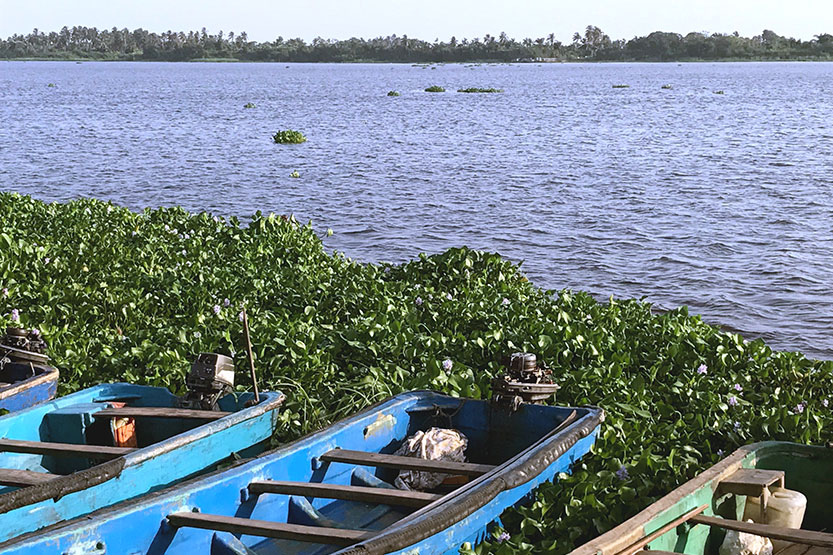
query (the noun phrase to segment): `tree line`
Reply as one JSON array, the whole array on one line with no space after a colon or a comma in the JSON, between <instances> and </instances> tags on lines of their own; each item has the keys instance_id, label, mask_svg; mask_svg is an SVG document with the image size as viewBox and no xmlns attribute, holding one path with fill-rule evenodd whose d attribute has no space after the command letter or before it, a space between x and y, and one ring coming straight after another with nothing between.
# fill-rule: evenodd
<instances>
[{"instance_id":1,"label":"tree line","mask_svg":"<svg viewBox=\"0 0 833 555\"><path fill-rule=\"evenodd\" d=\"M667 61L739 59L758 60L809 59L833 60L833 35L825 33L806 41L781 36L769 29L754 37L741 37L738 33L726 34L655 32L628 40L613 40L599 28L591 25L581 33L575 33L570 43L561 43L552 32L545 37L517 40L502 33L497 36L488 34L483 37L428 41L397 35L370 39L354 38L343 40L316 38L309 43L299 38L279 38L265 42L250 41L246 32L209 34L204 27L201 31L153 33L140 28L132 31L125 29L98 30L94 27L63 27L60 31L46 33L37 29L26 35L15 34L0 42L0 59L30 58L183 61L206 59L230 59L243 61L296 62L404 62L417 63L491 61L502 62L527 61Z\"/></svg>"}]
</instances>

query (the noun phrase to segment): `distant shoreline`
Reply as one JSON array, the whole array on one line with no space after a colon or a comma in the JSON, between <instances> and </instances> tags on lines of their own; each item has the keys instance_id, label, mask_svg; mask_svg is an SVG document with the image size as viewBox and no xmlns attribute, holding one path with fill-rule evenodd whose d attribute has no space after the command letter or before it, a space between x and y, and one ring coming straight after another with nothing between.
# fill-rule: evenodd
<instances>
[{"instance_id":1,"label":"distant shoreline","mask_svg":"<svg viewBox=\"0 0 833 555\"><path fill-rule=\"evenodd\" d=\"M340 64L344 65L357 64L389 64L419 66L457 65L466 64L517 65L515 64L532 65L590 64L624 64L635 63L658 64L711 63L732 63L745 62L754 63L769 62L773 63L784 62L814 62L829 63L833 62L833 58L814 58L800 57L780 59L764 58L730 58L708 59L648 60L635 59L624 60L569 59L554 61L520 60L514 61L480 60L425 62L368 60L335 61L335 60L307 61L244 60L233 58L200 58L185 60L118 58L31 57L19 58L0 57L0 62L42 62L46 61L83 63L88 62L125 62L148 63L229 63L252 64Z\"/></svg>"}]
</instances>

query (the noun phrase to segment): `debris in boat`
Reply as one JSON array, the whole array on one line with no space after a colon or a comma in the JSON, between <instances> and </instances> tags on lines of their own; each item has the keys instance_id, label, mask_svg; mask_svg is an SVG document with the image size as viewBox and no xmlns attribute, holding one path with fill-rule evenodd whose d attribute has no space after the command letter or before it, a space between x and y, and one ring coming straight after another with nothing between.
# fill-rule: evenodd
<instances>
[{"instance_id":1,"label":"debris in boat","mask_svg":"<svg viewBox=\"0 0 833 555\"><path fill-rule=\"evenodd\" d=\"M433 427L426 432L419 431L406 439L404 443L394 454L400 456L405 456L431 460L442 460L456 462L466 462L465 453L468 443L466 436L457 430ZM449 477L448 474L409 470L401 470L394 483L399 489L423 491L434 489L445 481Z\"/></svg>"},{"instance_id":2,"label":"debris in boat","mask_svg":"<svg viewBox=\"0 0 833 555\"><path fill-rule=\"evenodd\" d=\"M772 555L773 551L772 541L768 538L747 533L730 530L726 532L724 540L719 549L719 555ZM748 522L752 522L751 518Z\"/></svg>"}]
</instances>

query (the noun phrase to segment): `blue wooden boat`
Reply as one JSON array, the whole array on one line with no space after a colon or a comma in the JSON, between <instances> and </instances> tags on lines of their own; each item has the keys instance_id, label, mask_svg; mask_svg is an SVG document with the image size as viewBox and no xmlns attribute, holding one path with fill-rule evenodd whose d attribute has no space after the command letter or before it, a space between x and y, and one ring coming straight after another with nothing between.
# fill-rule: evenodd
<instances>
[{"instance_id":1,"label":"blue wooden boat","mask_svg":"<svg viewBox=\"0 0 833 555\"><path fill-rule=\"evenodd\" d=\"M6 329L6 335L0 338L0 411L16 411L53 398L57 389L58 370L48 365L48 358L43 352L46 346L37 331L11 327Z\"/></svg>"},{"instance_id":2,"label":"blue wooden boat","mask_svg":"<svg viewBox=\"0 0 833 555\"><path fill-rule=\"evenodd\" d=\"M252 393L230 393L212 400L217 410L183 407L183 401L164 388L115 383L97 386L0 417L0 542L159 489L195 475L216 469L219 463L226 463L240 456L252 456L267 447L277 420L277 412L284 396L278 392L260 394L260 403L252 404ZM218 355L199 355L210 359Z\"/></svg>"},{"instance_id":3,"label":"blue wooden boat","mask_svg":"<svg viewBox=\"0 0 833 555\"><path fill-rule=\"evenodd\" d=\"M592 448L603 413L595 408L568 408L522 403L514 410L485 401L460 399L426 391L404 393L300 440L231 467L46 530L0 544L4 554L80 553L181 554L203 553L216 555L262 553L456 553L461 543L480 541L505 508L524 501L539 484L569 470L573 462ZM433 427L454 428L467 437L466 462L426 459L393 454L410 435ZM390 485L402 469L451 475L434 491L404 491Z\"/></svg>"}]
</instances>

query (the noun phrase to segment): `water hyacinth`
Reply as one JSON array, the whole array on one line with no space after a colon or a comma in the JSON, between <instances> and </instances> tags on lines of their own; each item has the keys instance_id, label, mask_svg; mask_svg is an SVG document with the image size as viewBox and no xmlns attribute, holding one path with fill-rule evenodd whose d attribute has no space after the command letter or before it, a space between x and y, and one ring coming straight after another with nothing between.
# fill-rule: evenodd
<instances>
[{"instance_id":1,"label":"water hyacinth","mask_svg":"<svg viewBox=\"0 0 833 555\"><path fill-rule=\"evenodd\" d=\"M443 368L446 372L451 370L453 366L453 362L449 359L445 359L442 364Z\"/></svg>"},{"instance_id":2,"label":"water hyacinth","mask_svg":"<svg viewBox=\"0 0 833 555\"><path fill-rule=\"evenodd\" d=\"M225 298L223 302L223 306L225 307L229 307L231 303L229 298Z\"/></svg>"},{"instance_id":3,"label":"water hyacinth","mask_svg":"<svg viewBox=\"0 0 833 555\"><path fill-rule=\"evenodd\" d=\"M697 373L701 375L705 375L707 372L707 367L705 364L701 364L697 369Z\"/></svg>"},{"instance_id":4,"label":"water hyacinth","mask_svg":"<svg viewBox=\"0 0 833 555\"><path fill-rule=\"evenodd\" d=\"M9 295L9 289L6 287L5 287L0 290L0 296L4 297L8 297Z\"/></svg>"},{"instance_id":5,"label":"water hyacinth","mask_svg":"<svg viewBox=\"0 0 833 555\"><path fill-rule=\"evenodd\" d=\"M219 315L221 311L221 309L220 305L214 305L212 309L215 315Z\"/></svg>"},{"instance_id":6,"label":"water hyacinth","mask_svg":"<svg viewBox=\"0 0 833 555\"><path fill-rule=\"evenodd\" d=\"M824 399L822 402L822 404L826 409L829 405L829 401L828 399Z\"/></svg>"},{"instance_id":7,"label":"water hyacinth","mask_svg":"<svg viewBox=\"0 0 833 555\"><path fill-rule=\"evenodd\" d=\"M615 473L617 478L622 481L628 480L630 478L629 473L627 469L623 464Z\"/></svg>"},{"instance_id":8,"label":"water hyacinth","mask_svg":"<svg viewBox=\"0 0 833 555\"><path fill-rule=\"evenodd\" d=\"M729 397L727 403L730 407L735 407L738 403L738 398L733 395Z\"/></svg>"},{"instance_id":9,"label":"water hyacinth","mask_svg":"<svg viewBox=\"0 0 833 555\"><path fill-rule=\"evenodd\" d=\"M503 371L499 357L521 350L533 352L550 367L558 369L559 405L600 404L608 414L593 451L556 483L540 487L529 505L501 514L502 529L512 536L508 547L489 534L477 555L528 545L537 551L560 555L619 523L706 468L742 444L769 439L820 445L833 440L833 411L821 407L833 397L833 362L809 360L799 353L773 351L762 339L750 341L711 325L682 308L657 314L649 303L624 298L601 302L583 291L545 291L525 280L518 266L493 253L456 248L400 264L360 264L329 252L318 229L257 213L243 223L233 216L214 223L214 216L167 207L136 213L119 207L106 215L106 204L88 199L52 205L18 195L0 192L0 256L7 265L2 278L11 295L0 297L0 326L13 325L12 317L43 326L54 365L62 370L60 395L106 381L131 381L180 388L196 351L234 353L236 367L246 367L242 322L232 316L245 303L251 314L261 387L287 392L275 439L284 444L398 392L428 388L464 398L489 399L491 379ZM199 239L188 250L190 260L178 256L183 244L163 228L167 225ZM627 461L635 476L621 481L611 461ZM62 271L41 272L39 266L47 252ZM236 299L215 319L210 300L223 307L225 295ZM118 325L130 341L113 341ZM737 408L726 408L727 396L736 395ZM450 371L442 368L446 358L453 362ZM708 364L708 380L698 370ZM733 385L742 382L743 397ZM458 302L446 302L446 291ZM142 240L130 239L135 229Z\"/></svg>"},{"instance_id":10,"label":"water hyacinth","mask_svg":"<svg viewBox=\"0 0 833 555\"><path fill-rule=\"evenodd\" d=\"M416 297L415 301L414 301L416 306L422 306L423 302L423 300L420 296Z\"/></svg>"},{"instance_id":11,"label":"water hyacinth","mask_svg":"<svg viewBox=\"0 0 833 555\"><path fill-rule=\"evenodd\" d=\"M739 384L735 383L733 387L735 391L740 392L744 391L743 390L742 386Z\"/></svg>"},{"instance_id":12,"label":"water hyacinth","mask_svg":"<svg viewBox=\"0 0 833 555\"><path fill-rule=\"evenodd\" d=\"M511 539L511 535L508 532L504 531L499 535L498 535L496 539L498 543L503 543Z\"/></svg>"},{"instance_id":13,"label":"water hyacinth","mask_svg":"<svg viewBox=\"0 0 833 555\"><path fill-rule=\"evenodd\" d=\"M307 139L301 132L294 130L282 130L275 133L272 137L274 143L279 144L299 144L307 141Z\"/></svg>"},{"instance_id":14,"label":"water hyacinth","mask_svg":"<svg viewBox=\"0 0 833 555\"><path fill-rule=\"evenodd\" d=\"M11 310L10 317L12 322L19 322L20 320L20 313L19 309L16 308Z\"/></svg>"}]
</instances>

